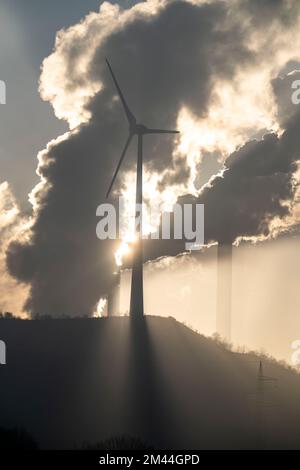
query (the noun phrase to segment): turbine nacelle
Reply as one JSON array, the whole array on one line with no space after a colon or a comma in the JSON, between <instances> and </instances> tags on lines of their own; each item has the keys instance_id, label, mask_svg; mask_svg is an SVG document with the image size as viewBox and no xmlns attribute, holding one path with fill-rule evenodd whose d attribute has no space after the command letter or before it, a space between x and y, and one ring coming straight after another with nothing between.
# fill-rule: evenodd
<instances>
[{"instance_id":1,"label":"turbine nacelle","mask_svg":"<svg viewBox=\"0 0 300 470\"><path fill-rule=\"evenodd\" d=\"M168 130L149 128L143 124L131 123L130 122L129 133L131 135L136 135L155 134L161 134L163 133L168 134L172 134L179 133L179 131L175 130Z\"/></svg>"}]
</instances>

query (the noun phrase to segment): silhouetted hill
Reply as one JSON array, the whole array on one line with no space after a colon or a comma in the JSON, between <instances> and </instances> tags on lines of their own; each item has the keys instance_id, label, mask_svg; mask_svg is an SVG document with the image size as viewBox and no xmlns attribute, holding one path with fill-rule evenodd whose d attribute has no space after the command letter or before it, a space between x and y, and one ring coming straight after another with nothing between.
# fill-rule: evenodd
<instances>
[{"instance_id":1,"label":"silhouetted hill","mask_svg":"<svg viewBox=\"0 0 300 470\"><path fill-rule=\"evenodd\" d=\"M0 450L37 450L37 446L35 442L29 434L25 431L21 429L6 429L0 428Z\"/></svg>"},{"instance_id":2,"label":"silhouetted hill","mask_svg":"<svg viewBox=\"0 0 300 470\"><path fill-rule=\"evenodd\" d=\"M277 379L277 385L275 381L257 382L259 358L253 354L239 354L231 352L217 342L199 335L171 318L146 317L145 321L132 322L128 317L106 319L50 320L22 321L0 320L0 337L7 343L7 366L0 366L0 427L24 427L43 448L82 448L84 442L92 445L115 436L132 436L154 448L206 449L217 448L300 448L300 375L274 361L263 360L264 374Z\"/></svg>"}]
</instances>

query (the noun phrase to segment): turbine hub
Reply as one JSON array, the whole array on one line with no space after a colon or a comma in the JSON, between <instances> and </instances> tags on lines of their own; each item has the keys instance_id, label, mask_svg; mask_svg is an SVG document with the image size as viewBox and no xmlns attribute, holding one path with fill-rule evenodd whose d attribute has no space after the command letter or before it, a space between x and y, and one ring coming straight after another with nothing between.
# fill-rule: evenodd
<instances>
[{"instance_id":1,"label":"turbine hub","mask_svg":"<svg viewBox=\"0 0 300 470\"><path fill-rule=\"evenodd\" d=\"M133 134L142 134L146 133L147 129L147 127L145 125L141 124L135 124L133 128L130 129Z\"/></svg>"}]
</instances>

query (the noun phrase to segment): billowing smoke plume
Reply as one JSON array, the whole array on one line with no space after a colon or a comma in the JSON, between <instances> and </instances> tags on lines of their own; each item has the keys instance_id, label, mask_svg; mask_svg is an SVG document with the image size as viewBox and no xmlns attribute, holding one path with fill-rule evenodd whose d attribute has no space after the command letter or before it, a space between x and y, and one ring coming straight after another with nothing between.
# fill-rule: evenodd
<instances>
[{"instance_id":1,"label":"billowing smoke plume","mask_svg":"<svg viewBox=\"0 0 300 470\"><path fill-rule=\"evenodd\" d=\"M280 136L273 133L265 134L262 139L249 141L226 159L224 169L220 174L213 177L203 188L198 198L190 198L197 202L204 203L206 212L206 225L205 230L207 242L215 241L224 242L238 242L241 238L256 240L277 236L280 232L292 229L299 223L299 182L300 146L300 114L299 107L292 102L292 83L299 78L299 72L294 72L282 77L278 77L272 81L277 108L278 121L285 130Z\"/></svg>"},{"instance_id":2,"label":"billowing smoke plume","mask_svg":"<svg viewBox=\"0 0 300 470\"><path fill-rule=\"evenodd\" d=\"M266 134L261 141L250 141L234 153L226 160L224 170L207 184L200 193L198 198L190 197L195 202L204 203L206 215L205 222L205 234L207 242L216 241L226 243L232 243L242 238L255 240L267 238L278 235L280 231L287 229L297 223L297 219L293 218L293 212L296 206L299 183L298 169L300 161L300 116L298 113L289 123L286 130L280 138L274 133Z\"/></svg>"},{"instance_id":3,"label":"billowing smoke plume","mask_svg":"<svg viewBox=\"0 0 300 470\"><path fill-rule=\"evenodd\" d=\"M221 171L210 179L208 183L201 189L198 196L188 195L180 197L177 202L181 204L204 204L205 210L205 242L208 244L216 242L227 244L238 243L241 239L255 241L276 237L278 234L292 230L299 224L299 209L300 127L300 110L292 103L291 96L293 90L291 84L298 76L298 72L273 80L275 97L278 103L278 114L281 123L286 129L281 136L274 133L265 134L262 139L249 141L234 152L227 158ZM147 241L145 245L145 258L148 260L162 256L173 256L184 250L184 242L173 240L168 242Z\"/></svg>"},{"instance_id":4,"label":"billowing smoke plume","mask_svg":"<svg viewBox=\"0 0 300 470\"><path fill-rule=\"evenodd\" d=\"M275 1L248 1L222 2L149 0L124 11L106 2L101 7L99 13L90 13L80 24L58 33L54 53L44 61L41 79L41 96L52 103L57 116L70 122L70 132L50 143L39 155L38 173L42 179L31 195L33 206L33 221L26 240L21 238L10 245L7 255L8 270L20 281L31 286L26 305L28 312L61 315L75 315L90 314L101 296L107 293L112 280L114 242L98 241L95 234L96 222L96 207L102 202L126 135L126 123L105 65L105 56L109 57L130 104L138 119L152 126L170 128L179 126L182 133L178 142L165 138L146 140L145 150L146 172L157 175L155 191L161 192L167 189L173 199L190 191L195 192L196 171L202 172L203 151L218 158L220 165L232 151L255 134L280 129L276 117L276 104L271 81L288 60L297 58L298 41L291 39L299 25L299 2ZM295 169L295 156L288 143L292 130L280 139L274 135L247 145L233 154L227 161L228 169L222 176L215 177L201 193L200 198L208 206L210 239L218 239L223 216L225 226L222 234L226 238L266 232L265 219L274 215L285 216L288 210L283 203L293 196L292 174ZM237 211L240 197L245 202L239 229L227 234L228 218L234 203ZM256 198L252 199L250 154L255 153L259 170L255 170ZM128 158L122 171L133 169L133 160ZM291 151L286 166L281 160L285 150ZM265 164L260 164L258 157L269 151ZM269 201L260 200L260 192L268 195ZM209 169L204 181L214 174ZM224 202L225 194L231 202Z\"/></svg>"},{"instance_id":5,"label":"billowing smoke plume","mask_svg":"<svg viewBox=\"0 0 300 470\"><path fill-rule=\"evenodd\" d=\"M0 313L12 312L17 316L24 316L23 306L27 293L28 289L15 281L7 272L5 261L5 255L7 247L12 240L17 234L21 234L24 227L25 221L21 218L19 210L10 188L7 182L2 182L0 185L0 277L1 281L0 286Z\"/></svg>"}]
</instances>

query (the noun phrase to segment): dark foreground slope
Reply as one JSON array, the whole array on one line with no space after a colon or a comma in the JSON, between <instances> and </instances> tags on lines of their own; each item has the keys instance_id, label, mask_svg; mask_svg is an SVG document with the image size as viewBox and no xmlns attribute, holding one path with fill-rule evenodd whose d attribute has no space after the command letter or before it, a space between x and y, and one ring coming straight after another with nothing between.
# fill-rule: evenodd
<instances>
[{"instance_id":1,"label":"dark foreground slope","mask_svg":"<svg viewBox=\"0 0 300 470\"><path fill-rule=\"evenodd\" d=\"M170 318L148 317L143 321L134 323L127 318L23 321L4 320L0 321L0 338L7 343L7 366L0 366L0 427L18 426L28 430L42 448L68 448L81 447L84 442L92 444L115 435L132 435L154 447L198 449L225 448L300 448L300 375L274 362L264 361L264 374L277 378L277 385L272 381L258 384L257 375L259 360L257 356L232 353L213 341L197 334Z\"/></svg>"}]
</instances>

